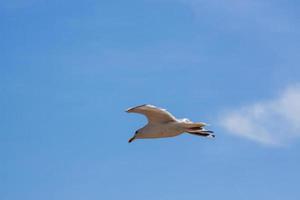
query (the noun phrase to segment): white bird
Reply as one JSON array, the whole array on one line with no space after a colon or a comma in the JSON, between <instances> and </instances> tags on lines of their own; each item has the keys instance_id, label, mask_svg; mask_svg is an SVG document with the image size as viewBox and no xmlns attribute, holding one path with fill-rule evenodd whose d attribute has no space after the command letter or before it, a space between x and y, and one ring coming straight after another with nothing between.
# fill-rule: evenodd
<instances>
[{"instance_id":1,"label":"white bird","mask_svg":"<svg viewBox=\"0 0 300 200\"><path fill-rule=\"evenodd\" d=\"M145 115L148 119L148 123L142 128L137 130L132 138L129 139L129 143L136 139L157 138L171 137L179 135L185 132L195 135L199 136L210 137L216 137L212 133L214 131L205 130L204 128L207 124L200 122L193 122L186 118L182 119L177 119L170 113L166 110L152 105L146 104L127 109L126 112L131 113L137 113Z\"/></svg>"}]
</instances>

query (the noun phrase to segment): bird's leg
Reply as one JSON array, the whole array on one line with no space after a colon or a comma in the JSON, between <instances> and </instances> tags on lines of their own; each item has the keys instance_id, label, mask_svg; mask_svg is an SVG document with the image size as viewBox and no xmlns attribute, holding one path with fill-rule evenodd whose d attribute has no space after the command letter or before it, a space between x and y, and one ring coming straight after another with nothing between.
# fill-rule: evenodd
<instances>
[{"instance_id":1,"label":"bird's leg","mask_svg":"<svg viewBox=\"0 0 300 200\"><path fill-rule=\"evenodd\" d=\"M213 133L212 135L213 131L210 131L206 130L204 131L188 131L186 132L194 135L195 135L207 137L211 137L214 138L215 136Z\"/></svg>"}]
</instances>

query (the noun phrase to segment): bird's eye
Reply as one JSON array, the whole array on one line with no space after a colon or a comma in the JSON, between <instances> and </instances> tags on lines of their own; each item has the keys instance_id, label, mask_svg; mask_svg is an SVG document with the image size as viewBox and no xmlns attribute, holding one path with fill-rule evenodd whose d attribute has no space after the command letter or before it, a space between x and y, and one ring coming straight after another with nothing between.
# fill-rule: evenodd
<instances>
[{"instance_id":1,"label":"bird's eye","mask_svg":"<svg viewBox=\"0 0 300 200\"><path fill-rule=\"evenodd\" d=\"M134 133L137 134L139 132L137 131Z\"/></svg>"}]
</instances>

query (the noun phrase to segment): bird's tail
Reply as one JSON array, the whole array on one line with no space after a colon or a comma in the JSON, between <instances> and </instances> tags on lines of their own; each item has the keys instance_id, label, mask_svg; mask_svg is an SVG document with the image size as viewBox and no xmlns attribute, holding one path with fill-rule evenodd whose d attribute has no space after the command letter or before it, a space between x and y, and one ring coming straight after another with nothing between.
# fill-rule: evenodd
<instances>
[{"instance_id":1,"label":"bird's tail","mask_svg":"<svg viewBox=\"0 0 300 200\"><path fill-rule=\"evenodd\" d=\"M183 121L183 123L182 123L185 128L192 129L200 129L207 125L206 123L200 122L191 122Z\"/></svg>"},{"instance_id":2,"label":"bird's tail","mask_svg":"<svg viewBox=\"0 0 300 200\"><path fill-rule=\"evenodd\" d=\"M185 132L195 135L206 137L211 137L211 138L215 137L215 134L214 136L213 131L210 131L203 128L208 124L201 122L195 122L195 123L188 120L182 120L183 124L182 122L183 127L187 130Z\"/></svg>"}]
</instances>

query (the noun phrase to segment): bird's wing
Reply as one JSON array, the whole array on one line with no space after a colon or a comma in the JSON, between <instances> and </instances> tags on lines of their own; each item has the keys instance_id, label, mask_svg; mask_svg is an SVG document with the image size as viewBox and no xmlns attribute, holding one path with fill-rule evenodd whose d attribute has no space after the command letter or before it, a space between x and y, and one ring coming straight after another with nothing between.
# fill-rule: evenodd
<instances>
[{"instance_id":1,"label":"bird's wing","mask_svg":"<svg viewBox=\"0 0 300 200\"><path fill-rule=\"evenodd\" d=\"M166 110L161 108L156 107L152 105L145 104L143 105L138 106L131 108L130 108L125 112L132 113L137 113L145 115L147 118L149 123L158 123L175 122L176 120L176 118L170 113Z\"/></svg>"}]
</instances>

